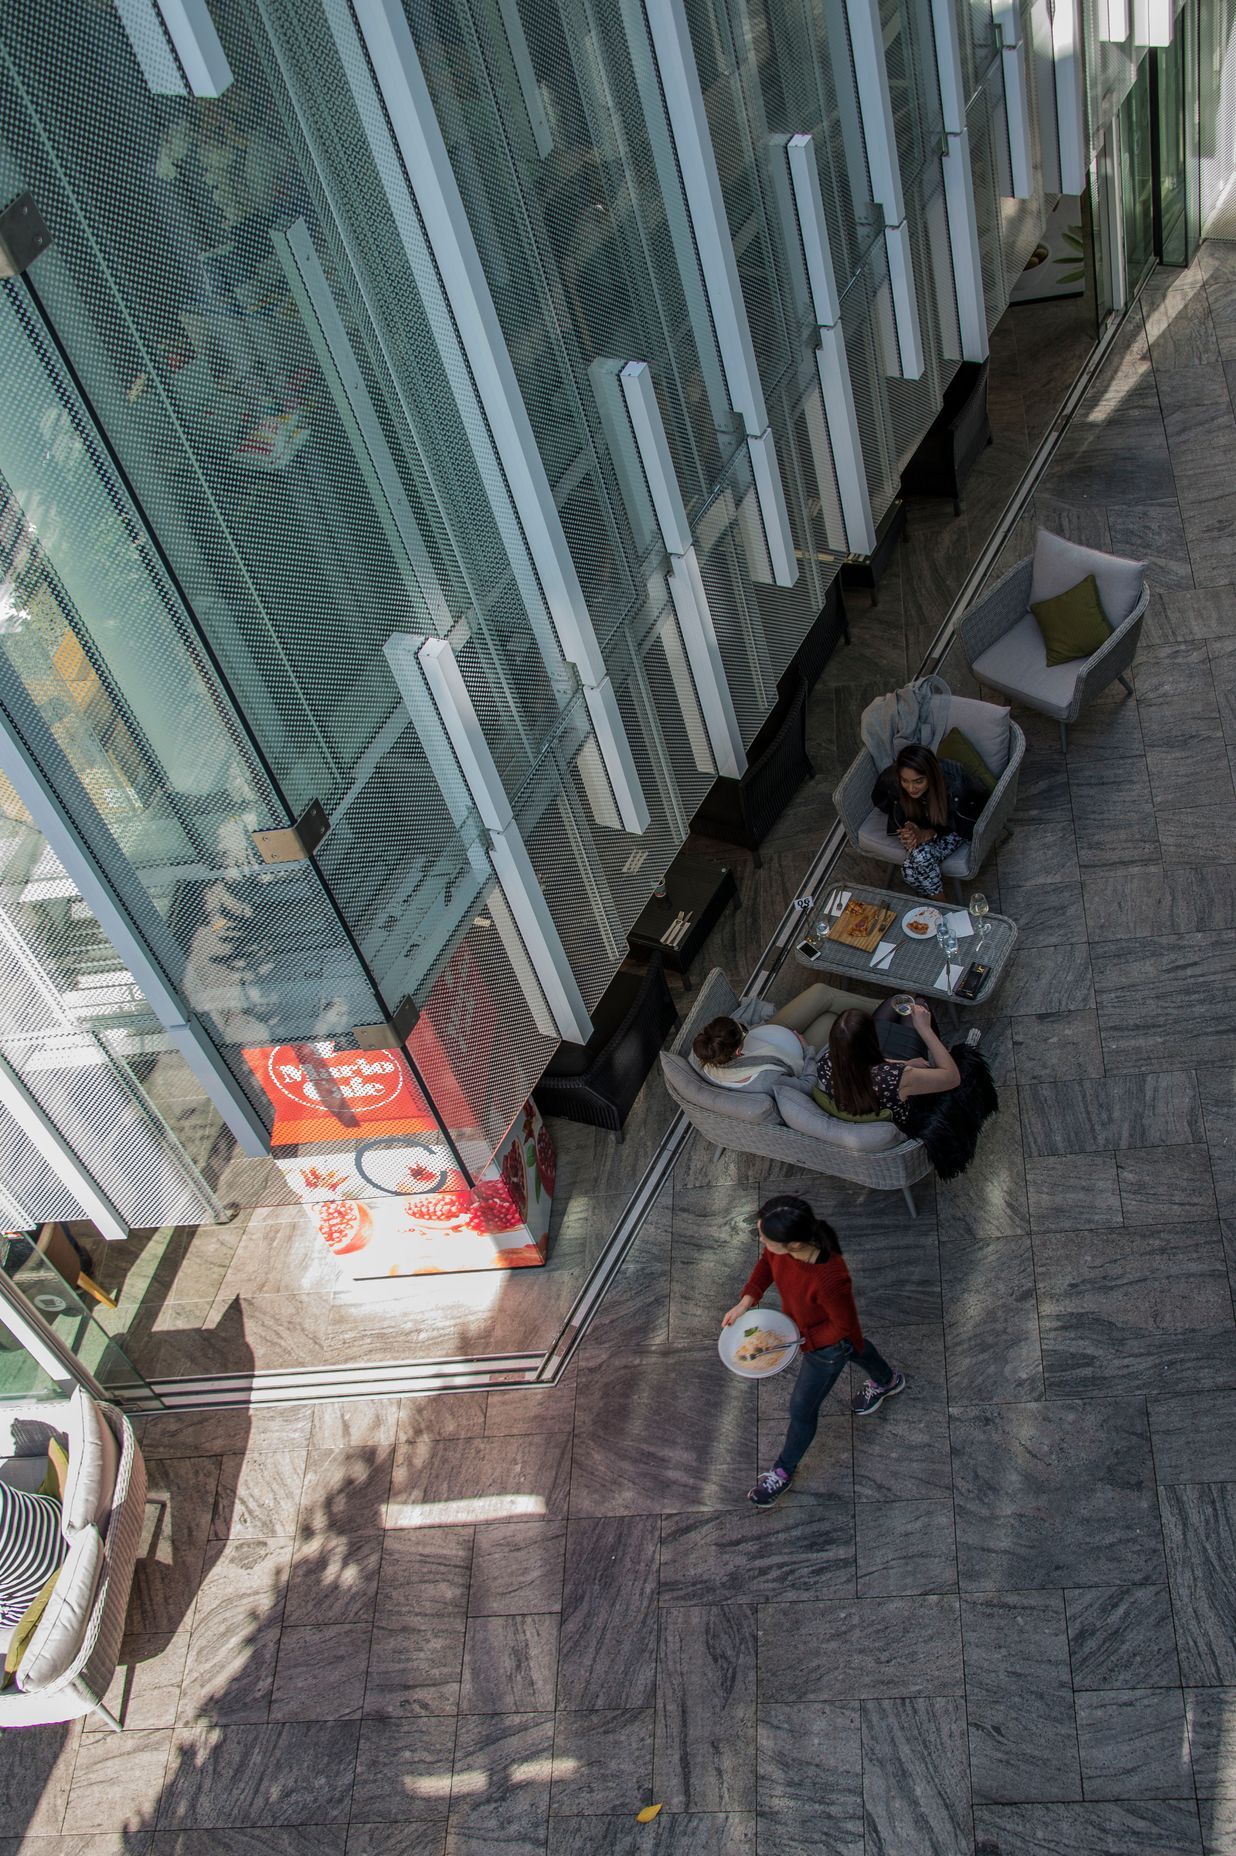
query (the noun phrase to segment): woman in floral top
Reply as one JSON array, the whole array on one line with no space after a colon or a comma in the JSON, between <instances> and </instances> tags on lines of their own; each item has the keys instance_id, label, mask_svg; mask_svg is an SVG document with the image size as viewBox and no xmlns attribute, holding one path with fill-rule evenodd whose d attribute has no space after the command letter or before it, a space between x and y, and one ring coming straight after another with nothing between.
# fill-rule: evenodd
<instances>
[{"instance_id":1,"label":"woman in floral top","mask_svg":"<svg viewBox=\"0 0 1236 1856\"><path fill-rule=\"evenodd\" d=\"M886 1113L898 1126L906 1127L912 1097L948 1092L958 1086L961 1077L954 1060L934 1030L929 1009L917 1000L911 1009L910 1021L921 1040L927 1055L900 1062L886 1059L881 1051L874 1017L855 1009L844 1011L832 1026L828 1050L821 1054L817 1067L817 1089L844 1117L861 1118Z\"/></svg>"}]
</instances>

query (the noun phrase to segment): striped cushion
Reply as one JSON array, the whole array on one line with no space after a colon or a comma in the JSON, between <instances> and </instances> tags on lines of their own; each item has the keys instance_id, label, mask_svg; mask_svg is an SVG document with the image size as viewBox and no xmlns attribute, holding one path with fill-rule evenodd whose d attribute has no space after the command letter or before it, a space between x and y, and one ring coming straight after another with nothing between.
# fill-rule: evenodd
<instances>
[{"instance_id":1,"label":"striped cushion","mask_svg":"<svg viewBox=\"0 0 1236 1856\"><path fill-rule=\"evenodd\" d=\"M30 1494L0 1482L0 1625L15 1626L64 1559L68 1547L61 1528L61 1504L53 1498Z\"/></svg>"}]
</instances>

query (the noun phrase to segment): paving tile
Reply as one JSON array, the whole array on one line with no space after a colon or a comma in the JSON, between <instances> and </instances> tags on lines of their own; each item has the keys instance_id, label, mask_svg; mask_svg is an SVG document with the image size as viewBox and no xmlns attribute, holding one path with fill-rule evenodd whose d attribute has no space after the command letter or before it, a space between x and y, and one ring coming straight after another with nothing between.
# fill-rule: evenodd
<instances>
[{"instance_id":1,"label":"paving tile","mask_svg":"<svg viewBox=\"0 0 1236 1856\"><path fill-rule=\"evenodd\" d=\"M1054 1081L1049 1085L1021 1085L1019 1098L1023 1138L1027 1157L1095 1152L1136 1148L1155 1149L1201 1143L1205 1137L1200 1101L1192 1071L1162 1071L1075 1082Z\"/></svg>"},{"instance_id":2,"label":"paving tile","mask_svg":"<svg viewBox=\"0 0 1236 1856\"><path fill-rule=\"evenodd\" d=\"M943 1246L965 1237L975 1239L1028 1231L1030 1224L1026 1167L1021 1136L1018 1090L1006 1088L1000 1092L1000 1113L985 1125L975 1158L965 1173L941 1188L937 1199L939 1236Z\"/></svg>"},{"instance_id":3,"label":"paving tile","mask_svg":"<svg viewBox=\"0 0 1236 1856\"><path fill-rule=\"evenodd\" d=\"M46 1725L6 1733L0 1746L0 1824L9 1827L23 1826L30 1834L27 1842L55 1836L61 1829L79 1747L79 1734L60 1725Z\"/></svg>"},{"instance_id":4,"label":"paving tile","mask_svg":"<svg viewBox=\"0 0 1236 1856\"><path fill-rule=\"evenodd\" d=\"M859 1502L855 1509L858 1586L859 1597L890 1596L957 1591L957 1578L952 1495L948 1499Z\"/></svg>"},{"instance_id":5,"label":"paving tile","mask_svg":"<svg viewBox=\"0 0 1236 1856\"><path fill-rule=\"evenodd\" d=\"M346 1850L363 1847L349 1843L349 1830L344 1824L239 1827L155 1832L150 1839L150 1856L345 1856ZM85 1849L79 1852L61 1851L58 1856L91 1856ZM49 1849L42 1856L57 1856ZM100 1849L96 1856L111 1856ZM376 1846L371 1856L379 1856ZM127 1855L129 1844L122 1846Z\"/></svg>"},{"instance_id":6,"label":"paving tile","mask_svg":"<svg viewBox=\"0 0 1236 1856\"><path fill-rule=\"evenodd\" d=\"M388 1627L376 1625L372 1632L363 1707L366 1717L389 1718L454 1715L458 1710L466 1625L462 1618L442 1619L423 1618Z\"/></svg>"},{"instance_id":7,"label":"paving tile","mask_svg":"<svg viewBox=\"0 0 1236 1856\"><path fill-rule=\"evenodd\" d=\"M458 1848L462 1856L490 1849L498 1856L522 1856L525 1849L538 1855L545 1848L553 1758L554 1716L550 1713L526 1712L518 1714L472 1716L460 1715L456 1739L455 1766L448 1819L448 1851Z\"/></svg>"},{"instance_id":8,"label":"paving tile","mask_svg":"<svg viewBox=\"0 0 1236 1856\"><path fill-rule=\"evenodd\" d=\"M153 1828L168 1771L173 1734L171 1727L114 1734L88 1734L81 1738L64 1812L63 1829L66 1835Z\"/></svg>"},{"instance_id":9,"label":"paving tile","mask_svg":"<svg viewBox=\"0 0 1236 1856\"><path fill-rule=\"evenodd\" d=\"M1152 1248L1139 1229L1041 1233L1034 1240L1040 1334L1048 1395L1065 1397L1144 1390L1158 1393L1180 1369L1182 1349L1188 1350L1190 1379L1199 1387L1236 1387L1236 1324L1219 1226L1215 1220L1193 1224L1163 1224Z\"/></svg>"},{"instance_id":10,"label":"paving tile","mask_svg":"<svg viewBox=\"0 0 1236 1856\"><path fill-rule=\"evenodd\" d=\"M667 1607L661 1614L657 1662L654 1791L671 1810L717 1811L752 1810L756 1802L756 1607L752 1604Z\"/></svg>"},{"instance_id":11,"label":"paving tile","mask_svg":"<svg viewBox=\"0 0 1236 1856\"><path fill-rule=\"evenodd\" d=\"M949 1396L955 1402L1021 1402L1043 1397L1043 1377L1033 1255L1029 1236L1015 1234L944 1244L940 1254Z\"/></svg>"},{"instance_id":12,"label":"paving tile","mask_svg":"<svg viewBox=\"0 0 1236 1856\"><path fill-rule=\"evenodd\" d=\"M492 1523L475 1530L468 1601L470 1615L520 1615L541 1612L556 1612L561 1608L567 1527L566 1520Z\"/></svg>"},{"instance_id":13,"label":"paving tile","mask_svg":"<svg viewBox=\"0 0 1236 1856\"><path fill-rule=\"evenodd\" d=\"M962 1619L970 1754L975 1802L986 1804L1083 1797L1074 1723L1064 1600L1059 1591L996 1592L962 1599Z\"/></svg>"},{"instance_id":14,"label":"paving tile","mask_svg":"<svg viewBox=\"0 0 1236 1856\"><path fill-rule=\"evenodd\" d=\"M522 1519L557 1518L565 1513L570 1478L571 1438L561 1434L534 1436L418 1440L399 1447L394 1456L386 1523L390 1528L457 1526L506 1522Z\"/></svg>"},{"instance_id":15,"label":"paving tile","mask_svg":"<svg viewBox=\"0 0 1236 1856\"><path fill-rule=\"evenodd\" d=\"M1099 1399L953 1408L951 1428L959 1569L963 1592L1077 1586L1092 1578L1097 1564L1112 1582L1163 1582L1164 1559L1147 1420L1142 1399Z\"/></svg>"},{"instance_id":16,"label":"paving tile","mask_svg":"<svg viewBox=\"0 0 1236 1856\"><path fill-rule=\"evenodd\" d=\"M127 1620L130 1630L168 1635L191 1624L196 1597L200 1584L219 1473L219 1458L208 1456L197 1458L147 1459L148 1495Z\"/></svg>"},{"instance_id":17,"label":"paving tile","mask_svg":"<svg viewBox=\"0 0 1236 1856\"><path fill-rule=\"evenodd\" d=\"M389 1627L417 1617L440 1617L458 1614L468 1609L475 1529L463 1526L450 1528L391 1529L384 1537L374 1610L376 1622Z\"/></svg>"},{"instance_id":18,"label":"paving tile","mask_svg":"<svg viewBox=\"0 0 1236 1856\"><path fill-rule=\"evenodd\" d=\"M1161 1492L1163 1529L1181 1669L1186 1686L1218 1686L1236 1681L1236 1641L1230 1623L1236 1612L1236 1483L1191 1483L1165 1487Z\"/></svg>"},{"instance_id":19,"label":"paving tile","mask_svg":"<svg viewBox=\"0 0 1236 1856\"><path fill-rule=\"evenodd\" d=\"M1107 1227L1121 1222L1122 1208L1114 1153L1069 1155L1035 1158L1026 1162L1025 1173L1031 1225L1035 1233L1086 1226Z\"/></svg>"},{"instance_id":20,"label":"paving tile","mask_svg":"<svg viewBox=\"0 0 1236 1856\"><path fill-rule=\"evenodd\" d=\"M859 1702L794 1703L762 1701L758 1711L758 1796L761 1840L789 1856L863 1856L862 1746Z\"/></svg>"},{"instance_id":21,"label":"paving tile","mask_svg":"<svg viewBox=\"0 0 1236 1856\"><path fill-rule=\"evenodd\" d=\"M1194 1783L1199 1798L1226 1797L1236 1799L1236 1760L1233 1756L1233 1735L1236 1731L1236 1687L1185 1688L1184 1702Z\"/></svg>"},{"instance_id":22,"label":"paving tile","mask_svg":"<svg viewBox=\"0 0 1236 1856\"><path fill-rule=\"evenodd\" d=\"M295 1541L283 1615L285 1625L322 1624L358 1624L370 1621L374 1612L383 1547L382 1536L327 1535Z\"/></svg>"},{"instance_id":23,"label":"paving tile","mask_svg":"<svg viewBox=\"0 0 1236 1856\"><path fill-rule=\"evenodd\" d=\"M1203 1422L1199 1422L1198 1400L1187 1393L1157 1395L1148 1401L1157 1480L1162 1484L1191 1483L1219 1483L1230 1479L1236 1459L1236 1391L1207 1394Z\"/></svg>"},{"instance_id":24,"label":"paving tile","mask_svg":"<svg viewBox=\"0 0 1236 1856\"><path fill-rule=\"evenodd\" d=\"M1076 1696L1077 1733L1085 1795L1088 1799L1183 1798L1192 1791L1192 1775L1182 1696L1178 1689L1154 1688L1090 1692Z\"/></svg>"},{"instance_id":25,"label":"paving tile","mask_svg":"<svg viewBox=\"0 0 1236 1856\"><path fill-rule=\"evenodd\" d=\"M856 1500L871 1503L909 1499L922 1500L952 1493L947 1411L939 1407L915 1408L909 1387L905 1394L868 1418L855 1421L853 1440L854 1490Z\"/></svg>"},{"instance_id":26,"label":"paving tile","mask_svg":"<svg viewBox=\"0 0 1236 1856\"><path fill-rule=\"evenodd\" d=\"M1196 1803L1191 1799L1171 1802L1038 1804L975 1808L975 1856L1096 1856L1182 1856L1202 1856Z\"/></svg>"},{"instance_id":27,"label":"paving tile","mask_svg":"<svg viewBox=\"0 0 1236 1856\"><path fill-rule=\"evenodd\" d=\"M1180 1677L1169 1595L1166 1586L1122 1586L1105 1586L1067 1590L1065 1596L1073 1686L1075 1690L1178 1688Z\"/></svg>"},{"instance_id":28,"label":"paving tile","mask_svg":"<svg viewBox=\"0 0 1236 1856\"><path fill-rule=\"evenodd\" d=\"M365 1824L353 1822L347 1830L346 1856L406 1856L408 1848L408 1833L403 1824ZM416 1856L445 1856L446 1845L447 1819L443 1817L435 1822L420 1822L417 1829Z\"/></svg>"},{"instance_id":29,"label":"paving tile","mask_svg":"<svg viewBox=\"0 0 1236 1856\"><path fill-rule=\"evenodd\" d=\"M112 1682L103 1698L105 1705L129 1729L149 1729L172 1726L176 1720L189 1643L188 1631L171 1634L129 1634L122 1640L118 1664Z\"/></svg>"},{"instance_id":30,"label":"paving tile","mask_svg":"<svg viewBox=\"0 0 1236 1856\"><path fill-rule=\"evenodd\" d=\"M657 1635L657 1590L660 1526L656 1517L633 1516L572 1519L569 1525L562 1599L558 1707L571 1710L652 1706L654 1699Z\"/></svg>"},{"instance_id":31,"label":"paving tile","mask_svg":"<svg viewBox=\"0 0 1236 1856\"><path fill-rule=\"evenodd\" d=\"M302 1540L346 1533L350 1536L380 1533L385 1525L384 1507L388 1496L399 1407L392 1400L360 1400L315 1406L302 1490L298 1528Z\"/></svg>"},{"instance_id":32,"label":"paving tile","mask_svg":"<svg viewBox=\"0 0 1236 1856\"><path fill-rule=\"evenodd\" d=\"M897 1696L962 1694L961 1640L957 1598L932 1595L800 1603L791 1610L777 1604L760 1605L759 1626L761 1670L778 1698L786 1702L815 1702Z\"/></svg>"},{"instance_id":33,"label":"paving tile","mask_svg":"<svg viewBox=\"0 0 1236 1856\"><path fill-rule=\"evenodd\" d=\"M1011 1019L1014 1058L1019 1082L1024 1084L1101 1077L1105 1071L1096 1011L1015 1015Z\"/></svg>"},{"instance_id":34,"label":"paving tile","mask_svg":"<svg viewBox=\"0 0 1236 1856\"><path fill-rule=\"evenodd\" d=\"M1124 1222L1128 1225L1164 1225L1214 1217L1217 1207L1208 1151L1203 1145L1133 1149L1116 1153L1116 1167Z\"/></svg>"},{"instance_id":35,"label":"paving tile","mask_svg":"<svg viewBox=\"0 0 1236 1856\"><path fill-rule=\"evenodd\" d=\"M663 1517L661 1532L659 1599L662 1605L696 1605L745 1601L758 1588L763 1596L788 1602L832 1592L854 1594L854 1519L849 1505L804 1494L796 1486L793 1494L767 1515L745 1502L727 1514L684 1514Z\"/></svg>"},{"instance_id":36,"label":"paving tile","mask_svg":"<svg viewBox=\"0 0 1236 1856\"><path fill-rule=\"evenodd\" d=\"M476 1714L553 1711L557 1678L558 1620L552 1613L521 1616L487 1616L470 1618L467 1626L459 1704L461 1713Z\"/></svg>"},{"instance_id":37,"label":"paving tile","mask_svg":"<svg viewBox=\"0 0 1236 1856\"><path fill-rule=\"evenodd\" d=\"M176 1731L157 1819L159 1830L243 1826L347 1823L360 1725L355 1721L195 1727Z\"/></svg>"},{"instance_id":38,"label":"paving tile","mask_svg":"<svg viewBox=\"0 0 1236 1856\"><path fill-rule=\"evenodd\" d=\"M748 1384L727 1373L718 1360L715 1339L709 1347L611 1356L599 1362L582 1381L577 1394L577 1424L570 1494L572 1515L644 1514L652 1506L666 1513L690 1509L729 1508L736 1488L748 1487L754 1470L756 1407ZM661 1422L648 1423L652 1413L660 1414ZM634 1383L639 1385L638 1399L630 1395Z\"/></svg>"},{"instance_id":39,"label":"paving tile","mask_svg":"<svg viewBox=\"0 0 1236 1856\"><path fill-rule=\"evenodd\" d=\"M426 1823L445 1822L449 1807L456 1738L456 1717L424 1715L405 1719L365 1719L360 1725L351 1808L351 1822L370 1824L396 1823L407 1839L407 1826Z\"/></svg>"},{"instance_id":40,"label":"paving tile","mask_svg":"<svg viewBox=\"0 0 1236 1856\"><path fill-rule=\"evenodd\" d=\"M555 1724L551 1813L567 1816L593 1816L621 1812L629 1815L655 1801L653 1795L654 1712L653 1708L558 1712Z\"/></svg>"},{"instance_id":41,"label":"paving tile","mask_svg":"<svg viewBox=\"0 0 1236 1856\"><path fill-rule=\"evenodd\" d=\"M648 1826L635 1825L631 1812L618 1817L551 1817L546 1856L756 1856L756 1813L696 1813L670 1814L664 1811Z\"/></svg>"},{"instance_id":42,"label":"paving tile","mask_svg":"<svg viewBox=\"0 0 1236 1856\"><path fill-rule=\"evenodd\" d=\"M181 1698L180 1722L187 1725L205 1708L216 1722L265 1722L275 1673L285 1589L292 1555L292 1540L241 1540L212 1543L207 1552L190 1635Z\"/></svg>"},{"instance_id":43,"label":"paving tile","mask_svg":"<svg viewBox=\"0 0 1236 1856\"><path fill-rule=\"evenodd\" d=\"M1195 1072L1203 1113L1213 1183L1220 1215L1226 1217L1236 1215L1236 1071L1230 1063L1204 1067Z\"/></svg>"},{"instance_id":44,"label":"paving tile","mask_svg":"<svg viewBox=\"0 0 1236 1856\"><path fill-rule=\"evenodd\" d=\"M974 1847L968 1779L965 1713L960 1700L934 1698L864 1700L862 1707L863 1788L868 1856L897 1856L911 1848L925 1856L971 1856Z\"/></svg>"},{"instance_id":45,"label":"paving tile","mask_svg":"<svg viewBox=\"0 0 1236 1856\"><path fill-rule=\"evenodd\" d=\"M365 1688L371 1630L367 1623L283 1628L280 1637L277 1666L269 1713L271 1721L348 1720L361 1716Z\"/></svg>"},{"instance_id":46,"label":"paving tile","mask_svg":"<svg viewBox=\"0 0 1236 1856\"><path fill-rule=\"evenodd\" d=\"M1089 947L1083 942L1079 944L1026 947L1018 946L1012 968L1001 984L1009 988L1009 996L1015 999L1019 1010L1030 1013L1083 1011L1094 1007L1094 996Z\"/></svg>"}]
</instances>

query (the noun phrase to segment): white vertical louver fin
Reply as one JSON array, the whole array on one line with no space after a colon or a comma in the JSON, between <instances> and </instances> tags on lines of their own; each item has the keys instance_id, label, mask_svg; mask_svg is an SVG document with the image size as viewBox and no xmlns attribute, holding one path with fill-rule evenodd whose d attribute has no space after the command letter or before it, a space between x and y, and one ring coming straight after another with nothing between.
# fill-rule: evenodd
<instances>
[{"instance_id":1,"label":"white vertical louver fin","mask_svg":"<svg viewBox=\"0 0 1236 1856\"><path fill-rule=\"evenodd\" d=\"M1021 29L1019 0L993 0L992 17L1000 36L1002 70L1005 98L1011 175L1012 197L1031 198L1034 192L1027 81L1025 65L1026 49Z\"/></svg>"},{"instance_id":2,"label":"white vertical louver fin","mask_svg":"<svg viewBox=\"0 0 1236 1856\"><path fill-rule=\"evenodd\" d=\"M393 675L408 708L445 801L458 824L464 803L474 806L486 833L491 864L559 1038L586 1044L592 1029L589 1015L531 861L453 651L446 640L399 633L386 640L384 650ZM543 1022L543 1005L532 988L524 988L533 1019ZM512 962L518 978L524 963ZM494 916L501 933L504 925L499 914Z\"/></svg>"},{"instance_id":3,"label":"white vertical louver fin","mask_svg":"<svg viewBox=\"0 0 1236 1856\"><path fill-rule=\"evenodd\" d=\"M1080 0L1055 0L1051 12L1051 33L1054 88L1056 143L1059 165L1059 192L1070 195L1079 195L1085 190L1088 162L1085 107L1085 80Z\"/></svg>"},{"instance_id":4,"label":"white vertical louver fin","mask_svg":"<svg viewBox=\"0 0 1236 1856\"><path fill-rule=\"evenodd\" d=\"M804 133L792 137L785 146L797 223L818 332L817 364L832 460L848 549L855 554L869 554L875 546L875 526L846 347L840 323L840 303L826 219L824 213L813 137Z\"/></svg>"},{"instance_id":5,"label":"white vertical louver fin","mask_svg":"<svg viewBox=\"0 0 1236 1856\"><path fill-rule=\"evenodd\" d=\"M1131 29L1131 0L1104 0L1100 0L1099 11L1100 21L1106 23L1101 26L1100 37L1108 41L1122 44L1128 39Z\"/></svg>"},{"instance_id":6,"label":"white vertical louver fin","mask_svg":"<svg viewBox=\"0 0 1236 1856\"><path fill-rule=\"evenodd\" d=\"M670 561L669 588L717 769L724 777L740 777L747 764L741 735L674 465L649 366L640 360L626 364L620 377L634 440Z\"/></svg>"},{"instance_id":7,"label":"white vertical louver fin","mask_svg":"<svg viewBox=\"0 0 1236 1856\"><path fill-rule=\"evenodd\" d=\"M989 344L970 150L966 119L965 97L954 0L932 0L933 31L946 144L942 159L948 232L963 360L982 361L988 357Z\"/></svg>"},{"instance_id":8,"label":"white vertical louver fin","mask_svg":"<svg viewBox=\"0 0 1236 1856\"><path fill-rule=\"evenodd\" d=\"M17 1074L0 1056L0 1103L71 1194L87 1218L94 1222L102 1236L114 1242L128 1237L128 1228L114 1204L86 1169L79 1157L70 1147Z\"/></svg>"},{"instance_id":9,"label":"white vertical louver fin","mask_svg":"<svg viewBox=\"0 0 1236 1856\"><path fill-rule=\"evenodd\" d=\"M892 290L900 372L905 379L920 379L925 368L922 341L879 6L879 0L845 0L863 132L873 196L883 211L890 283Z\"/></svg>"},{"instance_id":10,"label":"white vertical louver fin","mask_svg":"<svg viewBox=\"0 0 1236 1856\"><path fill-rule=\"evenodd\" d=\"M542 161L548 157L554 146L553 132L543 101L517 0L498 0L498 7L520 90L527 110L535 144Z\"/></svg>"},{"instance_id":11,"label":"white vertical louver fin","mask_svg":"<svg viewBox=\"0 0 1236 1856\"><path fill-rule=\"evenodd\" d=\"M1132 0L1133 32L1135 44L1150 47L1165 47L1171 44L1174 36L1175 12L1173 0Z\"/></svg>"},{"instance_id":12,"label":"white vertical louver fin","mask_svg":"<svg viewBox=\"0 0 1236 1856\"><path fill-rule=\"evenodd\" d=\"M191 95L208 98L222 96L234 79L205 0L115 0L117 13L153 95Z\"/></svg>"},{"instance_id":13,"label":"white vertical louver fin","mask_svg":"<svg viewBox=\"0 0 1236 1856\"><path fill-rule=\"evenodd\" d=\"M645 11L686 199L731 403L743 421L774 580L783 587L796 584L799 570L761 383L698 72L682 0L645 0Z\"/></svg>"},{"instance_id":14,"label":"white vertical louver fin","mask_svg":"<svg viewBox=\"0 0 1236 1856\"><path fill-rule=\"evenodd\" d=\"M607 681L606 666L514 370L413 38L400 0L354 0L352 9L444 290L563 653L577 669L587 699ZM648 829L649 815L628 743L623 751L611 732L609 741L598 739L624 828L637 835Z\"/></svg>"}]
</instances>

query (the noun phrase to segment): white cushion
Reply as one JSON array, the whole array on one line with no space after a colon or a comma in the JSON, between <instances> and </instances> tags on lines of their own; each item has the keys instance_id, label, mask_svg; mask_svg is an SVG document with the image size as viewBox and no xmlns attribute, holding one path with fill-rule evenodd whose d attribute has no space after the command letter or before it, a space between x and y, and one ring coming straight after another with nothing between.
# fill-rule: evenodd
<instances>
[{"instance_id":1,"label":"white cushion","mask_svg":"<svg viewBox=\"0 0 1236 1856\"><path fill-rule=\"evenodd\" d=\"M779 1120L772 1094L720 1088L694 1070L688 1060L674 1053L662 1052L660 1058L664 1073L676 1097L685 1103L746 1124L774 1124Z\"/></svg>"},{"instance_id":2,"label":"white cushion","mask_svg":"<svg viewBox=\"0 0 1236 1856\"><path fill-rule=\"evenodd\" d=\"M45 1688L59 1680L77 1658L91 1613L104 1562L101 1537L95 1527L86 1527L79 1530L60 1569L48 1603L17 1671L17 1683L29 1692Z\"/></svg>"},{"instance_id":3,"label":"white cushion","mask_svg":"<svg viewBox=\"0 0 1236 1856\"><path fill-rule=\"evenodd\" d=\"M1029 605L1066 593L1091 574L1095 576L1100 602L1110 626L1114 629L1130 616L1140 598L1147 564L1081 546L1041 528L1037 533L1033 561Z\"/></svg>"},{"instance_id":4,"label":"white cushion","mask_svg":"<svg viewBox=\"0 0 1236 1856\"><path fill-rule=\"evenodd\" d=\"M932 744L933 750L952 728L960 729L978 752L991 773L999 778L1007 767L1010 751L1010 713L1009 708L972 698L950 696L947 708L947 719Z\"/></svg>"},{"instance_id":5,"label":"white cushion","mask_svg":"<svg viewBox=\"0 0 1236 1856\"><path fill-rule=\"evenodd\" d=\"M1028 613L976 659L972 667L976 677L985 684L1023 701L1036 710L1058 719L1066 719L1074 697L1077 682L1088 660L1075 660L1053 667L1047 667L1045 641L1034 616Z\"/></svg>"},{"instance_id":6,"label":"white cushion","mask_svg":"<svg viewBox=\"0 0 1236 1856\"><path fill-rule=\"evenodd\" d=\"M100 1408L79 1388L74 1395L76 1424L72 1427L68 1466L63 1501L65 1535L71 1539L79 1529L94 1526L104 1530L110 1514L119 1462L119 1446L110 1425Z\"/></svg>"},{"instance_id":7,"label":"white cushion","mask_svg":"<svg viewBox=\"0 0 1236 1856\"><path fill-rule=\"evenodd\" d=\"M905 850L897 836L887 832L887 816L873 807L860 827L857 842L858 848L869 855L898 866L904 862ZM946 875L962 877L970 875L970 844L964 841L960 848L945 859L942 868Z\"/></svg>"},{"instance_id":8,"label":"white cushion","mask_svg":"<svg viewBox=\"0 0 1236 1856\"><path fill-rule=\"evenodd\" d=\"M895 1123L886 1121L868 1122L846 1122L828 1114L810 1096L791 1089L777 1089L776 1104L786 1125L796 1131L813 1136L834 1146L851 1151L869 1152L885 1150L901 1143L907 1138Z\"/></svg>"}]
</instances>

